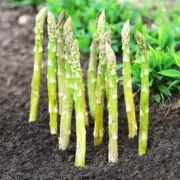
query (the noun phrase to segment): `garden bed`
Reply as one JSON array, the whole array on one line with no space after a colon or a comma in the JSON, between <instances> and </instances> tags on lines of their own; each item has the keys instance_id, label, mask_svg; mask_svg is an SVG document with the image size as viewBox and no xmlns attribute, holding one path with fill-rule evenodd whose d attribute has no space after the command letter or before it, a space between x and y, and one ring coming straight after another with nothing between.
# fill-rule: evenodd
<instances>
[{"instance_id":1,"label":"garden bed","mask_svg":"<svg viewBox=\"0 0 180 180\"><path fill-rule=\"evenodd\" d=\"M105 129L105 136L103 145L94 148L93 143L93 120L90 118L90 126L87 133L87 145L86 166L83 168L74 168L74 161L76 145L74 127L72 131L71 144L67 151L60 151L58 148L58 137L49 134L48 116L46 78L43 79L41 98L41 104L38 121L32 124L28 124L30 86L32 77L34 32L33 30L35 14L32 8L13 9L6 8L0 9L0 40L1 44L0 53L0 130L0 179L4 180L19 179L78 179L171 179L180 179L180 113L179 109L169 110L170 105L177 101L178 95L174 95L174 97L171 101L167 101L166 106L162 107L151 100L150 107L150 116L148 154L140 158L137 153L137 137L133 140L128 140L128 133L124 103L121 86L119 89L119 146L119 158L118 163L112 165L107 163L108 144L107 125ZM87 61L83 61L82 65L85 71L87 68ZM26 21L19 20L25 14ZM105 124L107 124L107 115L105 115ZM44 71L47 66L44 64ZM136 98L137 103L139 98Z\"/></svg>"}]
</instances>

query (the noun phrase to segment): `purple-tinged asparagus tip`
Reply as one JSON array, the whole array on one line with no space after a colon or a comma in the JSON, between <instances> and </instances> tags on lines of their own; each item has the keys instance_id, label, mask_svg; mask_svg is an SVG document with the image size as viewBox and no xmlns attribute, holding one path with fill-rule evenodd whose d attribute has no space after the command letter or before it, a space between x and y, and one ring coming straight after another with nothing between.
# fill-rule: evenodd
<instances>
[{"instance_id":1,"label":"purple-tinged asparagus tip","mask_svg":"<svg viewBox=\"0 0 180 180\"><path fill-rule=\"evenodd\" d=\"M58 20L58 25L60 26L64 25L66 17L66 13L64 11L59 15Z\"/></svg>"}]
</instances>

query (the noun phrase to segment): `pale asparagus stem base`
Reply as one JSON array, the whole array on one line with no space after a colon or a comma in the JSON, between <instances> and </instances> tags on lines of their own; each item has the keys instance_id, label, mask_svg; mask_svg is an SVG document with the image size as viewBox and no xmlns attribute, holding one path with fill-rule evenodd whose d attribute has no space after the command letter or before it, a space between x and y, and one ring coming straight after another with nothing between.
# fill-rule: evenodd
<instances>
[{"instance_id":1,"label":"pale asparagus stem base","mask_svg":"<svg viewBox=\"0 0 180 180\"><path fill-rule=\"evenodd\" d=\"M109 136L108 155L108 162L112 163L117 162L118 158L118 109L117 104L118 106L117 95L117 83L116 64L116 58L114 53L110 45L107 42L106 47L107 64L106 77L107 83L107 88L108 92L106 92L107 96L108 105L109 119Z\"/></svg>"},{"instance_id":2,"label":"pale asparagus stem base","mask_svg":"<svg viewBox=\"0 0 180 180\"><path fill-rule=\"evenodd\" d=\"M95 123L93 137L94 135L94 145L98 145L102 143L104 131L103 124L103 115L104 107L104 103L103 101L99 101L100 102L96 102L95 119ZM105 96L103 95L102 95L103 97ZM95 100L97 101L99 100Z\"/></svg>"},{"instance_id":3,"label":"pale asparagus stem base","mask_svg":"<svg viewBox=\"0 0 180 180\"><path fill-rule=\"evenodd\" d=\"M69 121L63 121L65 122L61 123L60 133L59 142L59 149L64 150L66 150L69 144L71 131L70 128L71 130L71 116L73 115L69 114L63 113L63 111L62 112L61 119L66 119ZM68 105L67 110L68 111L70 111L73 105ZM72 104L74 103L72 102L71 102ZM65 105L64 105L65 107L67 106ZM64 110L65 108L62 109Z\"/></svg>"},{"instance_id":4,"label":"pale asparagus stem base","mask_svg":"<svg viewBox=\"0 0 180 180\"><path fill-rule=\"evenodd\" d=\"M57 126L57 107L56 82L56 42L57 44L56 40L55 25L56 24L55 19L51 12L48 12L48 39L49 37L48 46L48 62L47 77L48 95L49 110L50 120L50 130L51 134L57 134L58 129Z\"/></svg>"},{"instance_id":5,"label":"pale asparagus stem base","mask_svg":"<svg viewBox=\"0 0 180 180\"><path fill-rule=\"evenodd\" d=\"M109 96L111 96L111 99L110 97L108 102L109 112L109 135L108 156L108 161L114 163L112 162L117 162L118 158L118 125L117 108L117 93L116 84L113 88L115 89L110 89L109 92ZM112 77L111 81L114 83L117 83L116 78L117 77Z\"/></svg>"},{"instance_id":6,"label":"pale asparagus stem base","mask_svg":"<svg viewBox=\"0 0 180 180\"><path fill-rule=\"evenodd\" d=\"M129 19L124 25L122 31L122 41L123 59L123 83L125 102L127 115L128 123L129 134L129 138L132 138L137 135L137 126L135 113L135 109L133 97L132 86L131 78L130 59L129 41L130 39L130 30Z\"/></svg>"},{"instance_id":7,"label":"pale asparagus stem base","mask_svg":"<svg viewBox=\"0 0 180 180\"><path fill-rule=\"evenodd\" d=\"M77 112L76 119L76 132L80 132L81 133L77 133L76 138L77 140L75 160L75 166L79 167L79 166L83 167L85 164L85 158L86 142L86 133L84 125L85 125L84 122L84 118L79 118L78 116L78 112L79 114L78 110L75 111ZM75 103L78 103L78 99L77 102Z\"/></svg>"},{"instance_id":8,"label":"pale asparagus stem base","mask_svg":"<svg viewBox=\"0 0 180 180\"><path fill-rule=\"evenodd\" d=\"M36 121L37 117L39 102L40 95L40 91L41 77L42 70L43 64L42 66L43 54L43 47L42 43L43 39L43 29L46 13L46 8L43 8L38 14L36 18L35 34L35 38L34 57L34 64L32 81L31 86L31 94L30 105L30 109L29 122L33 122Z\"/></svg>"},{"instance_id":9,"label":"pale asparagus stem base","mask_svg":"<svg viewBox=\"0 0 180 180\"><path fill-rule=\"evenodd\" d=\"M147 149L148 133L149 114L149 72L147 56L147 49L146 44L145 44L143 35L138 31L135 31L135 38L139 47L141 56L141 85L140 104L140 123L138 149L138 153L139 155L143 155L145 154Z\"/></svg>"},{"instance_id":10,"label":"pale asparagus stem base","mask_svg":"<svg viewBox=\"0 0 180 180\"><path fill-rule=\"evenodd\" d=\"M97 55L98 41L94 40L93 41L91 47L90 58L89 63L89 67L87 76L88 80L87 78L88 84L88 99L89 103L90 111L91 116L94 117L95 113L95 92L94 94L96 86L97 69Z\"/></svg>"},{"instance_id":11,"label":"pale asparagus stem base","mask_svg":"<svg viewBox=\"0 0 180 180\"><path fill-rule=\"evenodd\" d=\"M75 162L75 166L84 166L85 164L85 160L86 142L86 134L85 125L86 119L85 121L86 116L84 115L84 111L85 107L83 94L82 83L83 83L81 79L81 78L79 79L75 79L74 82L77 89L75 89L74 96L75 103L76 121L76 141L77 139Z\"/></svg>"},{"instance_id":12,"label":"pale asparagus stem base","mask_svg":"<svg viewBox=\"0 0 180 180\"><path fill-rule=\"evenodd\" d=\"M63 102L61 118L60 127L59 147L59 148L63 150L67 149L68 145L69 145L71 130L71 122L73 106L73 82L71 69L71 65L67 64L66 65L66 72L67 72L71 74L70 76L66 76L65 85L65 93L63 98Z\"/></svg>"},{"instance_id":13,"label":"pale asparagus stem base","mask_svg":"<svg viewBox=\"0 0 180 180\"><path fill-rule=\"evenodd\" d=\"M31 90L30 111L29 122L35 122L37 118L38 109L40 96L40 85L41 81L42 67L42 53L42 46L37 45L42 42L36 42L35 49L35 56L34 67L32 81L31 86ZM39 49L39 52L36 50Z\"/></svg>"}]
</instances>

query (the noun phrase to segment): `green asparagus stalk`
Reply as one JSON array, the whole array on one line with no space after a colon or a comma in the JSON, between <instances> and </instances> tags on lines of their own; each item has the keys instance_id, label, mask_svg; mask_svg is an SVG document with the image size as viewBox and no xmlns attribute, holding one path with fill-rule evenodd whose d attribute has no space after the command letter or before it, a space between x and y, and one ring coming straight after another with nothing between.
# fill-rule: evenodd
<instances>
[{"instance_id":1,"label":"green asparagus stalk","mask_svg":"<svg viewBox=\"0 0 180 180\"><path fill-rule=\"evenodd\" d=\"M117 96L117 79L116 68L117 70L116 63L116 58L114 53L111 47L107 42L106 45L106 54L107 60L106 77L108 84L108 96L107 103L108 101L109 120L109 142L108 161L113 163L118 161L118 116L117 103L118 105Z\"/></svg>"},{"instance_id":2,"label":"green asparagus stalk","mask_svg":"<svg viewBox=\"0 0 180 180\"><path fill-rule=\"evenodd\" d=\"M105 51L106 53L106 46L107 42L111 47L111 40L112 34L111 30L109 30L105 32L104 37L106 38ZM108 74L107 76L105 72L105 88L106 100L108 101L109 93L109 89L108 78ZM106 57L107 59L107 54ZM107 70L107 65L106 68Z\"/></svg>"},{"instance_id":3,"label":"green asparagus stalk","mask_svg":"<svg viewBox=\"0 0 180 180\"><path fill-rule=\"evenodd\" d=\"M138 31L136 31L135 34L135 38L139 47L141 56L141 85L140 104L140 123L138 149L138 153L139 155L143 155L145 154L147 149L148 133L149 114L149 73L147 55L147 50L143 35Z\"/></svg>"},{"instance_id":4,"label":"green asparagus stalk","mask_svg":"<svg viewBox=\"0 0 180 180\"><path fill-rule=\"evenodd\" d=\"M106 63L106 59L105 44L111 40L107 39L111 37L111 35L107 35L112 33L109 30L108 32L103 34L100 40L99 47L100 51L99 56L99 62L97 79L95 93L96 97L95 108L95 119L94 136L94 145L98 145L102 143L104 131L103 124L103 117L104 107L105 89L105 77Z\"/></svg>"},{"instance_id":5,"label":"green asparagus stalk","mask_svg":"<svg viewBox=\"0 0 180 180\"><path fill-rule=\"evenodd\" d=\"M58 92L59 108L59 114L61 114L62 110L63 100L65 85L65 62L64 57L63 44L63 27L65 19L65 12L62 12L59 17L58 23L57 26L57 66L58 72L57 70L58 84Z\"/></svg>"},{"instance_id":6,"label":"green asparagus stalk","mask_svg":"<svg viewBox=\"0 0 180 180\"><path fill-rule=\"evenodd\" d=\"M129 47L130 33L130 28L129 19L124 25L122 31L122 41L123 59L123 83L125 100L127 116L128 120L129 138L132 138L137 135L137 126L135 113L135 109L133 97L132 86L131 78L130 59L130 51Z\"/></svg>"},{"instance_id":7,"label":"green asparagus stalk","mask_svg":"<svg viewBox=\"0 0 180 180\"><path fill-rule=\"evenodd\" d=\"M88 113L87 109L86 98L85 88L85 84L83 82L82 84L83 94L83 96L84 108L85 106L84 111L85 120L85 124L88 128L89 124ZM83 75L82 73L82 77L83 79Z\"/></svg>"},{"instance_id":8,"label":"green asparagus stalk","mask_svg":"<svg viewBox=\"0 0 180 180\"><path fill-rule=\"evenodd\" d=\"M76 122L76 138L77 140L75 162L75 166L84 166L85 164L85 160L86 142L86 138L85 119L86 117L84 113L85 111L84 97L83 94L84 88L84 84L83 80L81 67L80 62L80 55L78 42L79 41L75 40L72 47L72 51L73 69L74 89L74 100L75 104Z\"/></svg>"},{"instance_id":9,"label":"green asparagus stalk","mask_svg":"<svg viewBox=\"0 0 180 180\"><path fill-rule=\"evenodd\" d=\"M48 20L47 18L48 24L48 39L49 37L48 46L48 62L47 77L48 95L49 110L50 120L50 130L51 134L57 134L57 106L56 87L56 31L55 26L56 28L56 23L55 18L51 12L48 12Z\"/></svg>"},{"instance_id":10,"label":"green asparagus stalk","mask_svg":"<svg viewBox=\"0 0 180 180\"><path fill-rule=\"evenodd\" d=\"M46 8L42 8L44 9L41 9L36 18L35 33L35 38L34 57L34 64L32 81L31 86L31 94L30 107L30 111L29 122L33 122L36 121L38 110L39 101L40 95L40 91L41 77L42 69L43 51L43 47L42 43L43 39L43 28L46 15Z\"/></svg>"},{"instance_id":11,"label":"green asparagus stalk","mask_svg":"<svg viewBox=\"0 0 180 180\"><path fill-rule=\"evenodd\" d=\"M65 92L63 98L63 102L61 118L60 127L59 147L60 149L64 150L68 147L70 138L71 130L71 122L73 103L73 94L74 92L72 72L73 69L72 64L72 60L71 53L73 42L73 36L72 21L70 16L66 21L63 28L64 49L65 68L66 76L64 84L65 82Z\"/></svg>"},{"instance_id":12,"label":"green asparagus stalk","mask_svg":"<svg viewBox=\"0 0 180 180\"><path fill-rule=\"evenodd\" d=\"M100 37L101 37L104 32L105 28L105 15L104 10L100 15L97 24L97 29L95 35L94 33L94 38L92 44L91 43L90 57L88 69L87 82L88 80L88 96L90 111L91 116L94 117L95 113L95 90L96 86L97 70L97 65L98 57L97 52L99 44Z\"/></svg>"}]
</instances>

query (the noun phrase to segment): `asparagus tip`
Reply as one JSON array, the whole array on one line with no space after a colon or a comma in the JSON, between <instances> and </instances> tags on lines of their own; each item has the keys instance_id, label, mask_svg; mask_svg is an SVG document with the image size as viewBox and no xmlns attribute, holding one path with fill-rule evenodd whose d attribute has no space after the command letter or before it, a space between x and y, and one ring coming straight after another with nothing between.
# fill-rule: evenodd
<instances>
[{"instance_id":1,"label":"asparagus tip","mask_svg":"<svg viewBox=\"0 0 180 180\"><path fill-rule=\"evenodd\" d=\"M44 20L46 15L47 9L45 6L44 8L42 8L39 12L36 17L36 23L41 23L41 21L43 25Z\"/></svg>"},{"instance_id":2,"label":"asparagus tip","mask_svg":"<svg viewBox=\"0 0 180 180\"><path fill-rule=\"evenodd\" d=\"M130 28L130 24L129 19L128 19L123 26L121 34L123 35L121 36L127 36L128 33L129 35Z\"/></svg>"},{"instance_id":3,"label":"asparagus tip","mask_svg":"<svg viewBox=\"0 0 180 180\"><path fill-rule=\"evenodd\" d=\"M129 18L124 24L121 32L122 36L127 35L125 34L129 34L130 25L129 20Z\"/></svg>"},{"instance_id":4,"label":"asparagus tip","mask_svg":"<svg viewBox=\"0 0 180 180\"><path fill-rule=\"evenodd\" d=\"M135 38L139 46L141 47L144 40L144 38L142 34L142 33L137 30L135 30Z\"/></svg>"},{"instance_id":5,"label":"asparagus tip","mask_svg":"<svg viewBox=\"0 0 180 180\"><path fill-rule=\"evenodd\" d=\"M48 21L47 19L48 23L49 24L56 24L56 21L54 16L49 10L48 13Z\"/></svg>"},{"instance_id":6,"label":"asparagus tip","mask_svg":"<svg viewBox=\"0 0 180 180\"><path fill-rule=\"evenodd\" d=\"M69 17L68 18L64 24L63 29L63 34L65 42L63 43L65 43L65 47L71 51L71 49L74 39L73 34L72 19L73 18Z\"/></svg>"},{"instance_id":7,"label":"asparagus tip","mask_svg":"<svg viewBox=\"0 0 180 180\"><path fill-rule=\"evenodd\" d=\"M68 18L64 24L64 29L66 29L68 27L72 26L72 20L71 16L69 17Z\"/></svg>"},{"instance_id":8,"label":"asparagus tip","mask_svg":"<svg viewBox=\"0 0 180 180\"><path fill-rule=\"evenodd\" d=\"M127 47L129 42L130 37L129 32L130 34L130 24L128 19L123 26L121 33L122 37L122 49L126 49L124 48Z\"/></svg>"},{"instance_id":9,"label":"asparagus tip","mask_svg":"<svg viewBox=\"0 0 180 180\"><path fill-rule=\"evenodd\" d=\"M65 23L66 13L64 11L59 15L58 20L58 25L63 25Z\"/></svg>"},{"instance_id":10,"label":"asparagus tip","mask_svg":"<svg viewBox=\"0 0 180 180\"><path fill-rule=\"evenodd\" d=\"M97 28L97 33L100 34L104 32L105 26L105 11L103 10L100 15L98 19Z\"/></svg>"},{"instance_id":11,"label":"asparagus tip","mask_svg":"<svg viewBox=\"0 0 180 180\"><path fill-rule=\"evenodd\" d=\"M140 54L141 54L146 51L146 47L147 49L145 42L144 41L144 37L142 33L137 30L135 30L135 38L140 49Z\"/></svg>"}]
</instances>

